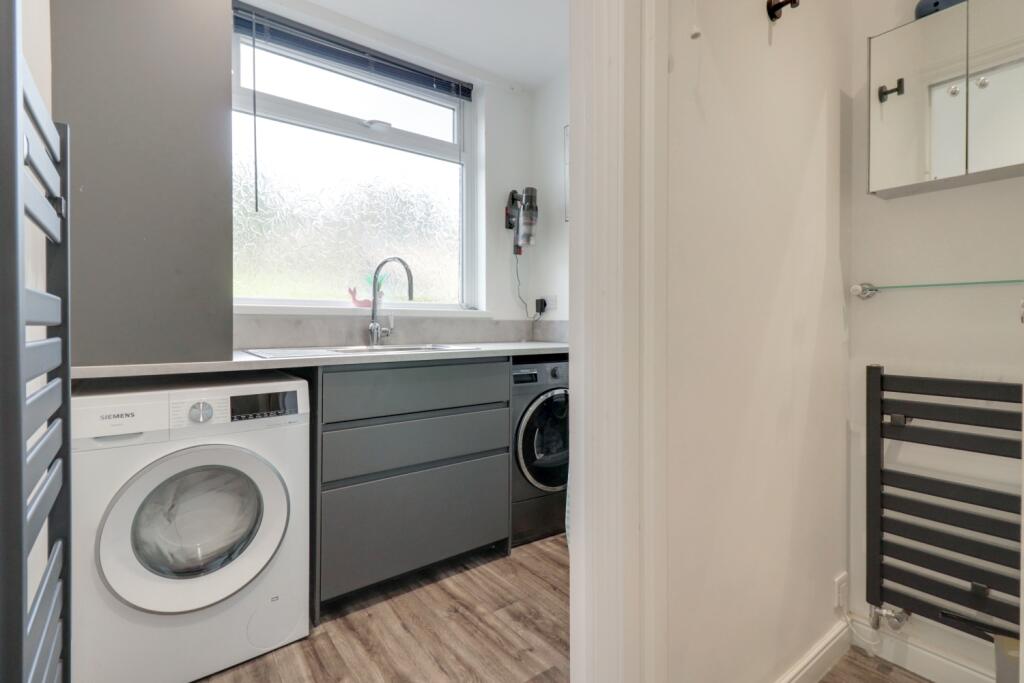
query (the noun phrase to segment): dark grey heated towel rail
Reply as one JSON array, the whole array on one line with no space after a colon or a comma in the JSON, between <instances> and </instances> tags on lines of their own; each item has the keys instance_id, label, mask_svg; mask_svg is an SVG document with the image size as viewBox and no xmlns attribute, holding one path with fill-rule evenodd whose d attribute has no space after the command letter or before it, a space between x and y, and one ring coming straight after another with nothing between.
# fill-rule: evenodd
<instances>
[{"instance_id":1,"label":"dark grey heated towel rail","mask_svg":"<svg viewBox=\"0 0 1024 683\"><path fill-rule=\"evenodd\" d=\"M21 54L20 0L1 0L0 5L0 155L0 315L0 681L42 683L69 680L69 490L70 402L69 358L68 127L54 124ZM40 230L46 239L46 291L26 287L25 240L30 230ZM28 556L46 527L46 563L41 575L29 577ZM29 333L32 328L45 328L45 339Z\"/></svg>"},{"instance_id":2,"label":"dark grey heated towel rail","mask_svg":"<svg viewBox=\"0 0 1024 683\"><path fill-rule=\"evenodd\" d=\"M1020 551L999 541L1020 542L1021 535L1019 517L1012 522L997 513L1021 514L1021 496L947 480L887 468L883 456L885 440L909 442L964 452L964 457L988 456L1021 459L1022 386L1018 384L888 375L880 365L867 367L867 434L866 459L867 540L866 601L878 607L888 604L989 641L992 634L1017 635L1019 631L1019 606L993 592L1020 598ZM941 427L915 425L915 421L938 423ZM948 399L975 401L962 406ZM1001 625L978 614L1017 626Z\"/></svg>"}]
</instances>

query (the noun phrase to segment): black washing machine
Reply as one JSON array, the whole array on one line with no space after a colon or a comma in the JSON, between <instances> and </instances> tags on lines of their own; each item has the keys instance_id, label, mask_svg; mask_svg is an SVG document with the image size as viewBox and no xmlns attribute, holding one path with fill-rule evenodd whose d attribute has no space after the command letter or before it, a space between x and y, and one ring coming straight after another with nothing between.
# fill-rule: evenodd
<instances>
[{"instance_id":1,"label":"black washing machine","mask_svg":"<svg viewBox=\"0 0 1024 683\"><path fill-rule=\"evenodd\" d=\"M512 545L518 545L563 532L565 528L566 495L569 467L569 407L568 356L521 357L514 359L511 378L511 513Z\"/></svg>"}]
</instances>

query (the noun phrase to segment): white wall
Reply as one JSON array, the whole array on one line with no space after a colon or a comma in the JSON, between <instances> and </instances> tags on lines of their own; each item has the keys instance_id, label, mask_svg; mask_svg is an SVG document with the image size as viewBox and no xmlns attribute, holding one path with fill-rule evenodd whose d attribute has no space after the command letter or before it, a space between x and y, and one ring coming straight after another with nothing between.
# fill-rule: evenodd
<instances>
[{"instance_id":1,"label":"white wall","mask_svg":"<svg viewBox=\"0 0 1024 683\"><path fill-rule=\"evenodd\" d=\"M30 72L47 106L51 106L51 85L50 24L49 0L25 0L22 4L22 50ZM45 291L45 239L40 231L30 228L26 233L25 253L26 285ZM45 566L47 545L47 530L44 526L29 556L29 586L30 594L34 591ZM45 328L28 328L28 339L45 338ZM46 379L39 379L29 386L32 391L44 383Z\"/></svg>"},{"instance_id":2,"label":"white wall","mask_svg":"<svg viewBox=\"0 0 1024 683\"><path fill-rule=\"evenodd\" d=\"M49 0L27 0L22 4L23 20L23 53L33 77L47 105L51 107L51 72ZM29 230L26 247L27 263L26 280L38 288L45 283L45 241L40 232L36 230Z\"/></svg>"},{"instance_id":3,"label":"white wall","mask_svg":"<svg viewBox=\"0 0 1024 683\"><path fill-rule=\"evenodd\" d=\"M483 152L485 159L484 207L487 214L478 218L486 225L486 306L488 314L497 319L522 320L527 314L516 294L515 265L512 248L512 232L504 228L504 210L509 192L530 185L534 176L534 94L524 90L510 90L508 86L490 85L483 95ZM523 297L533 306L528 293L525 259L520 274L523 280Z\"/></svg>"},{"instance_id":4,"label":"white wall","mask_svg":"<svg viewBox=\"0 0 1024 683\"><path fill-rule=\"evenodd\" d=\"M38 87L45 101L49 106L51 95L51 64L50 41L50 5L48 0L23 0L22 4L23 40L23 52Z\"/></svg>"},{"instance_id":5,"label":"white wall","mask_svg":"<svg viewBox=\"0 0 1024 683\"><path fill-rule=\"evenodd\" d=\"M849 73L847 35L852 3L839 0L804 3L770 27L763 3L672 0L668 115L669 143L668 305L663 327L646 333L666 335L668 350L668 562L669 680L740 683L775 680L837 626L840 617L833 609L833 579L847 567L846 371L847 353L840 243L841 96ZM701 40L689 38L694 22L704 31Z\"/></svg>"},{"instance_id":6,"label":"white wall","mask_svg":"<svg viewBox=\"0 0 1024 683\"><path fill-rule=\"evenodd\" d=\"M533 172L529 183L537 187L540 210L536 232L536 245L527 248L522 260L524 281L524 295L532 311L536 298L548 298L551 305L544 316L545 320L568 320L569 304L569 225L566 219L564 129L569 121L569 75L567 69L554 75L548 83L533 92Z\"/></svg>"},{"instance_id":7,"label":"white wall","mask_svg":"<svg viewBox=\"0 0 1024 683\"><path fill-rule=\"evenodd\" d=\"M1024 213L1024 179L1015 179L885 201L867 194L868 101L867 38L912 19L914 0L859 0L851 25L853 53L851 98L846 104L851 122L845 185L848 211L845 237L848 283L868 281L878 284L893 284L1024 278L1024 232L1020 218ZM850 340L850 544L849 548L853 612L865 616L864 587L864 366L875 362L892 372L1020 382L1024 373L1021 362L1024 331L1018 312L1024 286L883 292L870 301L849 300ZM900 635L921 648L982 672L992 672L991 646L919 618L912 618ZM995 486L1019 487L1019 465L994 462L995 458L953 456L932 450L927 461L946 471ZM920 670L914 649L895 641L886 643L886 657ZM906 461L924 456L909 446L886 453Z\"/></svg>"}]
</instances>

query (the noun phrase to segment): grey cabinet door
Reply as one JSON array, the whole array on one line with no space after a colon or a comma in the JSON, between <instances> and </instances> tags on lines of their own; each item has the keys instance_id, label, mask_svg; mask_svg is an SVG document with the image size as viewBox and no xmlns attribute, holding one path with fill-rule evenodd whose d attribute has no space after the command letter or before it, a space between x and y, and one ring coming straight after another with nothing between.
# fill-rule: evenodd
<instances>
[{"instance_id":1,"label":"grey cabinet door","mask_svg":"<svg viewBox=\"0 0 1024 683\"><path fill-rule=\"evenodd\" d=\"M321 599L326 600L505 538L508 534L508 454L502 454L336 489L324 492L322 502L321 553Z\"/></svg>"},{"instance_id":2,"label":"grey cabinet door","mask_svg":"<svg viewBox=\"0 0 1024 683\"><path fill-rule=\"evenodd\" d=\"M447 459L507 449L509 442L509 412L507 408L493 409L341 429L323 433L322 480L325 483L426 464Z\"/></svg>"},{"instance_id":3,"label":"grey cabinet door","mask_svg":"<svg viewBox=\"0 0 1024 683\"><path fill-rule=\"evenodd\" d=\"M325 373L323 388L323 422L329 423L509 401L509 364L506 360L492 361L405 367L379 367L375 366Z\"/></svg>"},{"instance_id":4,"label":"grey cabinet door","mask_svg":"<svg viewBox=\"0 0 1024 683\"><path fill-rule=\"evenodd\" d=\"M233 323L232 113L231 66L232 3L228 0L183 0L148 2L53 0L51 7L54 116L70 126L73 222L77 238L71 241L71 287L74 297L71 325L73 365L106 365L231 360Z\"/></svg>"}]
</instances>

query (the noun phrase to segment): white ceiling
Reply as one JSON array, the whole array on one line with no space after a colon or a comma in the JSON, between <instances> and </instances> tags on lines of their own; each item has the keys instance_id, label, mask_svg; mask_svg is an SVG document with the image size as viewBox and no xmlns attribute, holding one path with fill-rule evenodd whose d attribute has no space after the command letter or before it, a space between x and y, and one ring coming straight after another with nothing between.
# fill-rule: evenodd
<instances>
[{"instance_id":1,"label":"white ceiling","mask_svg":"<svg viewBox=\"0 0 1024 683\"><path fill-rule=\"evenodd\" d=\"M568 65L569 21L568 0L405 0L313 0L316 4L374 28L492 73L514 82L536 87L546 82Z\"/></svg>"}]
</instances>

